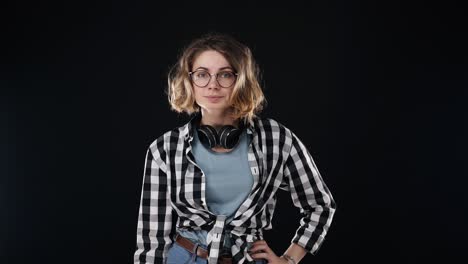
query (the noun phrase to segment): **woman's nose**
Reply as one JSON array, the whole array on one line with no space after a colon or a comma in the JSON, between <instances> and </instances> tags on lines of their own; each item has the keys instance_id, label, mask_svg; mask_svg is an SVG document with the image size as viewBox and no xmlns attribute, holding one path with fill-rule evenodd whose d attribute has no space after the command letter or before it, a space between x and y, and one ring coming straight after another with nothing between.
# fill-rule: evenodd
<instances>
[{"instance_id":1,"label":"woman's nose","mask_svg":"<svg viewBox=\"0 0 468 264\"><path fill-rule=\"evenodd\" d=\"M220 88L218 83L217 81L217 77L218 76L214 75L213 76L212 75L208 85L209 88Z\"/></svg>"}]
</instances>

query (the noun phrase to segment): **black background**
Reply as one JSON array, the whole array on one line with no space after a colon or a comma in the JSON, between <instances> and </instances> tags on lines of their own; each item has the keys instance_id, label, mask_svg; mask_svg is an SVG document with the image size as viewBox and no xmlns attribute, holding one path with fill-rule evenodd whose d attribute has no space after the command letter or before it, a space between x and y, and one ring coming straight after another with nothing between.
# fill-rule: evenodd
<instances>
[{"instance_id":1,"label":"black background","mask_svg":"<svg viewBox=\"0 0 468 264\"><path fill-rule=\"evenodd\" d=\"M308 254L301 263L342 263L346 261L365 263L400 262L463 258L467 249L467 211L465 150L467 69L466 10L460 4L441 1L432 3L425 1L317 1L308 4L288 2L266 5L262 3L180 2L171 4L158 2L69 2L63 3L38 1L33 3L19 2L8 4L1 9L2 41L0 92L1 135L0 222L0 263L131 263L135 244L137 217L146 147L159 135L186 122L187 117L170 111L164 90L166 86L166 74L181 50L191 39L209 31L227 32L250 46L262 70L264 91L269 104L261 116L274 118L294 131L309 148L338 205L335 218L323 245L316 256ZM299 223L298 210L292 206L288 193L280 192L273 230L265 233L267 240L278 256L287 248Z\"/></svg>"}]
</instances>

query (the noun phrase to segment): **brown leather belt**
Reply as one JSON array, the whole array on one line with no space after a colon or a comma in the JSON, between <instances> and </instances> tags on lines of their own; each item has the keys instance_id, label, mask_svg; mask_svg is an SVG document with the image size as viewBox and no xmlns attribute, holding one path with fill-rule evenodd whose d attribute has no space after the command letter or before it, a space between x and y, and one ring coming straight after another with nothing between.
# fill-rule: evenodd
<instances>
[{"instance_id":1,"label":"brown leather belt","mask_svg":"<svg viewBox=\"0 0 468 264\"><path fill-rule=\"evenodd\" d=\"M194 253L193 251L195 246L195 243L194 243L190 240L178 234L177 233L176 241L178 244L188 250L189 252ZM208 251L203 248L199 246L198 246L196 251L196 255L202 258L207 259L208 257Z\"/></svg>"},{"instance_id":2,"label":"brown leather belt","mask_svg":"<svg viewBox=\"0 0 468 264\"><path fill-rule=\"evenodd\" d=\"M178 234L177 234L176 238L176 242L181 246L189 251L189 252L194 253L193 251L195 246L195 243L194 243L190 240ZM227 253L222 253L218 258L218 263L221 264L231 264L232 262L232 258L231 254ZM196 250L196 255L204 259L208 259L208 251L202 247L198 246Z\"/></svg>"}]
</instances>

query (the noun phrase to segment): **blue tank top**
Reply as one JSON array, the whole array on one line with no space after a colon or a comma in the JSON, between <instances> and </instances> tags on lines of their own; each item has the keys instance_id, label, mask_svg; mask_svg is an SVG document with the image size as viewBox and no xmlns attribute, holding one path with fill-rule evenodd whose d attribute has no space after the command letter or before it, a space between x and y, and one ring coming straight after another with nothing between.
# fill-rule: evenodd
<instances>
[{"instance_id":1,"label":"blue tank top","mask_svg":"<svg viewBox=\"0 0 468 264\"><path fill-rule=\"evenodd\" d=\"M192 143L192 151L195 158L195 161L204 173L206 186L206 199L207 205L210 211L218 215L227 215L226 224L231 221L236 211L248 196L253 185L253 178L247 156L250 139L247 135L246 130L241 133L238 144L229 152L216 152L206 147L199 141L197 131L194 129L194 137ZM207 245L206 239L207 235L207 231L203 230L196 230L192 231L181 229L177 231L183 236L199 244ZM230 242L227 238L224 242L224 247L230 248Z\"/></svg>"}]
</instances>

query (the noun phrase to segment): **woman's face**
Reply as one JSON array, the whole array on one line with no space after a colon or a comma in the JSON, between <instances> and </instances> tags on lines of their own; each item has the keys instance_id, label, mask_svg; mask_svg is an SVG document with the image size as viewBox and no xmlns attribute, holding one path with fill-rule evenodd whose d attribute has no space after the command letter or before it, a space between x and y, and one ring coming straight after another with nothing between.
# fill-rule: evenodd
<instances>
[{"instance_id":1,"label":"woman's face","mask_svg":"<svg viewBox=\"0 0 468 264\"><path fill-rule=\"evenodd\" d=\"M209 78L209 74L213 75L205 87L198 87L192 80L192 84L194 91L196 103L203 109L209 111L215 110L216 111L223 111L230 108L228 102L233 90L234 84L227 88L221 87L216 78L216 74L221 72L228 73L223 75L219 78L223 83L226 87L224 80L220 79L224 76L229 76L229 73L234 73L234 70L222 54L213 50L207 50L198 55L194 61L192 71L198 76L204 78Z\"/></svg>"}]
</instances>

